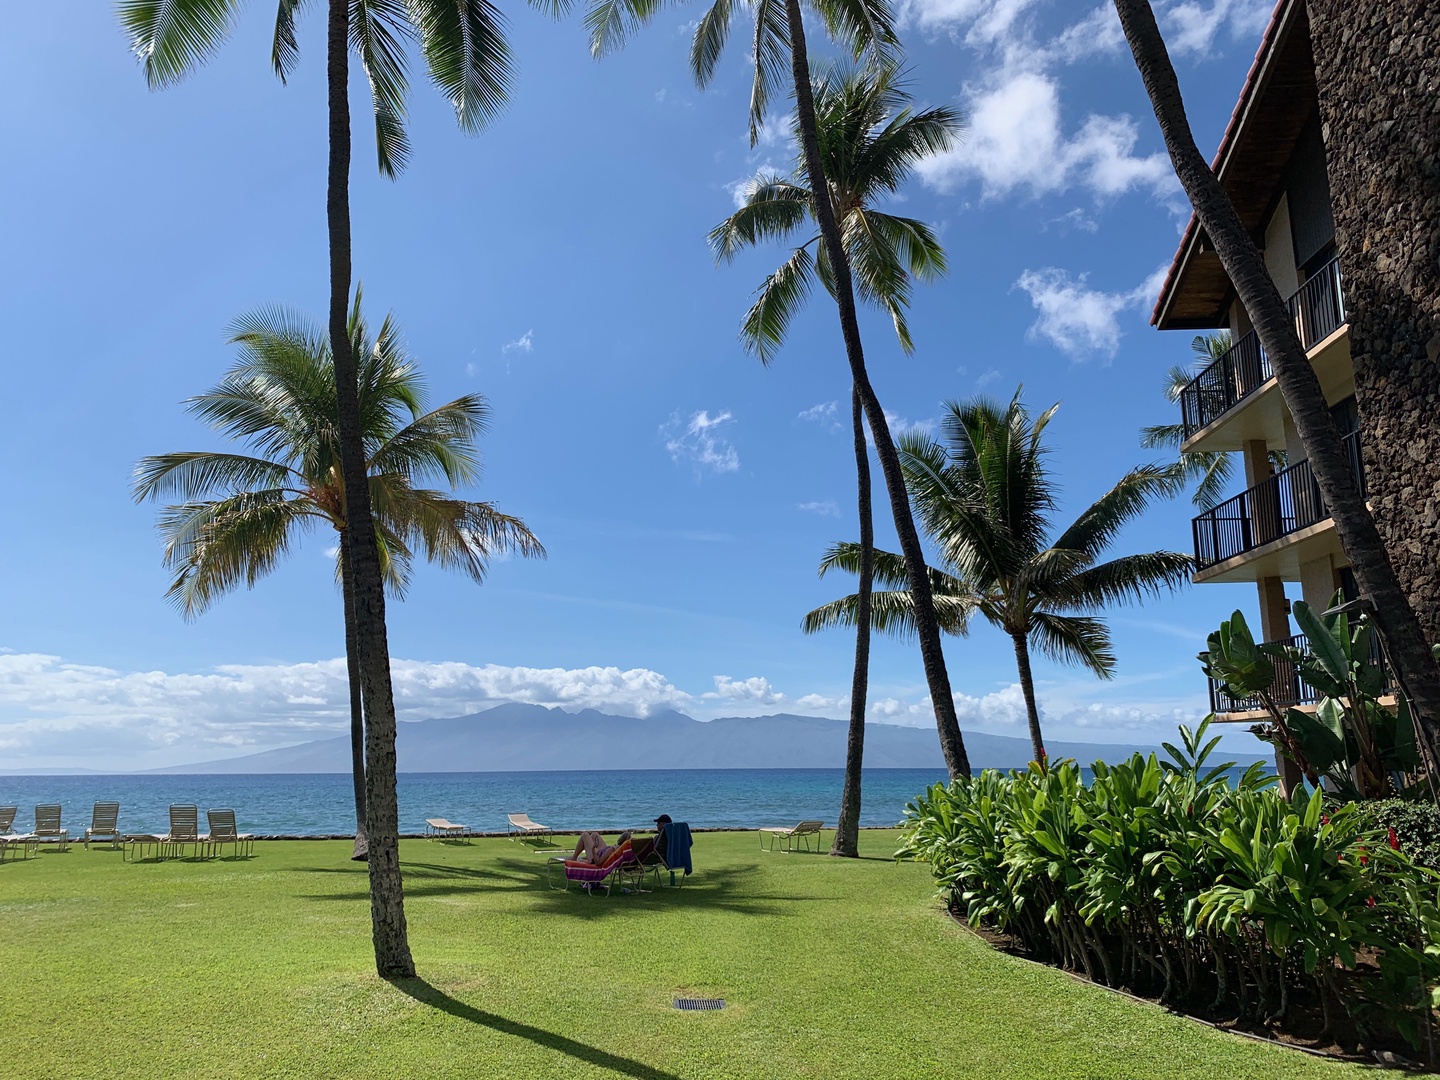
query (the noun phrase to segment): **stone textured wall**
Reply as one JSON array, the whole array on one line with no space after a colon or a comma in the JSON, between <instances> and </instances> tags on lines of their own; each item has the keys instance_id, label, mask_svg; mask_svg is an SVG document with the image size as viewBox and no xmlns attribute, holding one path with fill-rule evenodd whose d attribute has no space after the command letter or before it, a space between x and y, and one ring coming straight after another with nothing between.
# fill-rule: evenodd
<instances>
[{"instance_id":1,"label":"stone textured wall","mask_svg":"<svg viewBox=\"0 0 1440 1080\"><path fill-rule=\"evenodd\" d=\"M1397 573L1431 642L1440 640L1440 346L1440 4L1433 0L1307 0L1320 104L1349 322L1370 501Z\"/></svg>"}]
</instances>

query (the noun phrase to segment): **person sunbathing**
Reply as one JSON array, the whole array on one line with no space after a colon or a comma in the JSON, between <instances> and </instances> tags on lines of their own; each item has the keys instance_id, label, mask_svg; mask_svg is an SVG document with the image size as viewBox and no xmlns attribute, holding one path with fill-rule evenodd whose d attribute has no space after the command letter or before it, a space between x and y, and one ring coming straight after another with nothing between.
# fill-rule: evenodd
<instances>
[{"instance_id":1,"label":"person sunbathing","mask_svg":"<svg viewBox=\"0 0 1440 1080\"><path fill-rule=\"evenodd\" d=\"M596 865L603 865L607 858L631 837L631 831L622 832L614 845L609 845L605 843L601 834L596 831L584 831L580 833L570 861L584 862Z\"/></svg>"}]
</instances>

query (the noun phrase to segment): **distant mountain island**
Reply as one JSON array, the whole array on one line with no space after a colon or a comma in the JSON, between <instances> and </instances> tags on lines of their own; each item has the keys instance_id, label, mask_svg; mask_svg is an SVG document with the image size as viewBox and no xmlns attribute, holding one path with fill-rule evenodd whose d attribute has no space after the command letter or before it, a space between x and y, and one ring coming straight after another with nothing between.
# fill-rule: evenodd
<instances>
[{"instance_id":1,"label":"distant mountain island","mask_svg":"<svg viewBox=\"0 0 1440 1080\"><path fill-rule=\"evenodd\" d=\"M642 718L615 716L589 709L574 713L530 704L509 703L470 715L397 724L398 769L403 772L462 772L611 769L839 768L844 766L848 724L843 720L786 714L752 717L729 717L703 722L673 711ZM147 771L176 774L309 773L350 771L350 738L346 735L239 757ZM864 760L869 768L944 768L936 728L867 723ZM973 768L1023 768L1032 757L1029 739L966 731L965 740ZM1085 765L1101 759L1112 762L1157 749L1150 745L1055 742L1047 748L1052 759L1071 757ZM1247 765L1258 755L1224 755Z\"/></svg>"}]
</instances>

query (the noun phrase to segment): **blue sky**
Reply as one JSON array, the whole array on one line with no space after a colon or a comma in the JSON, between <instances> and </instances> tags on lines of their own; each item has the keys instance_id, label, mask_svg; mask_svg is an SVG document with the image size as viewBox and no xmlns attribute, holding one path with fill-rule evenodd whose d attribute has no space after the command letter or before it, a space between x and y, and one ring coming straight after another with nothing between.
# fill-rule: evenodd
<instances>
[{"instance_id":1,"label":"blue sky","mask_svg":"<svg viewBox=\"0 0 1440 1080\"><path fill-rule=\"evenodd\" d=\"M849 583L814 575L825 546L855 536L846 369L832 305L815 296L770 369L742 353L736 329L754 288L783 255L763 249L717 269L704 240L750 174L791 163L780 115L756 149L747 142L748 58L739 33L712 89L696 92L685 62L696 6L671 7L615 57L592 61L579 20L556 23L521 5L505 5L520 73L509 109L479 138L461 135L442 97L414 72L411 166L396 183L377 177L362 84L356 84L355 263L372 317L393 309L438 401L478 390L494 407L480 496L525 519L550 551L547 562L500 561L483 587L422 567L406 602L390 605L389 631L402 719L461 714L507 699L636 714L669 706L699 717L786 711L845 716L853 641L845 631L805 638L799 619ZM143 454L219 445L178 403L212 385L234 358L223 342L228 322L258 305L281 302L320 318L325 307L323 25L313 4L301 26L302 65L285 88L268 70L268 4L246 5L230 43L186 84L150 93L107 4L16 10L0 48L9 167L0 178L9 254L2 264L10 405L0 434L10 514L0 542L6 574L0 632L0 764L138 768L227 756L328 735L345 725L341 615L325 535L315 533L275 575L186 624L167 603L153 508L129 500L129 472ZM960 148L928 163L903 195L903 212L934 223L951 255L948 279L917 291L910 320L918 352L905 358L880 318L864 322L872 379L896 426L935 423L943 400L1024 389L1033 407L1063 403L1050 432L1066 522L1146 453L1136 429L1174 416L1159 392L1166 367L1188 359L1188 336L1151 330L1147 314L1187 216L1112 9L1058 0L905 0L900 11L914 97L963 107L971 123ZM1221 616L1254 600L1250 586L1208 586L1112 616L1120 673L1112 684L1042 663L1036 674L1048 733L1097 741L1157 739L1205 712L1204 682L1192 657ZM1173 0L1158 5L1203 152L1216 147L1269 13L1269 0ZM1024 735L1010 642L983 625L946 646L963 727ZM872 672L872 716L895 723L931 724L919 658L910 643L878 642ZM1125 533L1117 550L1188 549L1190 506L1184 500L1161 506ZM895 546L884 504L876 504L880 543Z\"/></svg>"}]
</instances>

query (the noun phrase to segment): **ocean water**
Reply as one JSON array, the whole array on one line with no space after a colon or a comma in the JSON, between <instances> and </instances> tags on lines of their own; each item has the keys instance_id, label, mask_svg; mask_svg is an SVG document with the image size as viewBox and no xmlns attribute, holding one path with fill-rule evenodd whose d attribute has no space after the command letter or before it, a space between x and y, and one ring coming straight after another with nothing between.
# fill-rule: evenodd
<instances>
[{"instance_id":1,"label":"ocean water","mask_svg":"<svg viewBox=\"0 0 1440 1080\"><path fill-rule=\"evenodd\" d=\"M841 769L757 769L733 770L550 771L471 773L402 773L397 780L401 832L422 832L426 817L444 817L480 831L504 831L508 812L526 812L536 821L556 829L653 827L653 819L663 812L694 827L761 827L818 818L832 825L837 819L844 774ZM312 835L354 833L352 782L348 774L126 775L0 776L0 806L17 805L16 830L31 829L36 803L62 803L62 822L74 837L84 831L95 801L119 801L122 832L167 832L170 803L192 803L205 808L234 808L240 830L262 835L287 834ZM902 818L906 801L946 776L942 769L866 769L862 783L862 826L893 826Z\"/></svg>"}]
</instances>

